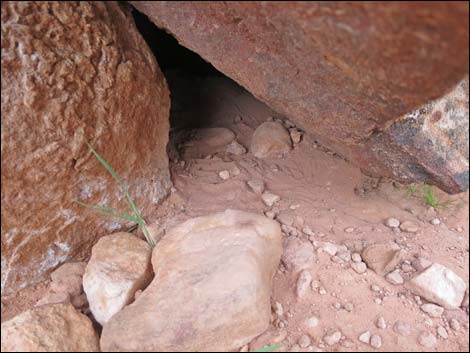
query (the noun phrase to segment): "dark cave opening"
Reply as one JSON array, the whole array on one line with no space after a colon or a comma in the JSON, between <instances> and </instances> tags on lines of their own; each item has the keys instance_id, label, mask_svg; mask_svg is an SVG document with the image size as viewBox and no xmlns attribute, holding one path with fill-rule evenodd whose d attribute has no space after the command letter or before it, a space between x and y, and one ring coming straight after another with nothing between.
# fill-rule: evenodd
<instances>
[{"instance_id":1,"label":"dark cave opening","mask_svg":"<svg viewBox=\"0 0 470 353\"><path fill-rule=\"evenodd\" d=\"M211 96L203 87L206 80L211 78L232 81L220 72L212 65L194 52L179 44L175 38L164 30L156 26L148 17L134 8L132 12L137 28L152 51L160 68L166 79L169 87L171 99L170 124L170 132L191 128L199 128L207 126L214 122L211 113Z\"/></svg>"}]
</instances>

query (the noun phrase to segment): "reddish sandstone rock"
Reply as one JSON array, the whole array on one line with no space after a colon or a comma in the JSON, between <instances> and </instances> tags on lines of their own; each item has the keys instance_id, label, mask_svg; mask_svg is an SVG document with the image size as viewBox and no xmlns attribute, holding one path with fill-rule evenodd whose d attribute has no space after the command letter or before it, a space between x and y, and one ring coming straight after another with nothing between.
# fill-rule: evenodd
<instances>
[{"instance_id":1,"label":"reddish sandstone rock","mask_svg":"<svg viewBox=\"0 0 470 353\"><path fill-rule=\"evenodd\" d=\"M379 4L368 2L223 2L131 1L133 5L148 16L158 26L172 33L180 43L194 51L256 96L312 134L323 144L335 150L373 176L385 176L406 182L423 181L435 184L449 192L458 192L468 188L468 94L469 18L468 4L461 2L388 2Z\"/></svg>"},{"instance_id":2,"label":"reddish sandstone rock","mask_svg":"<svg viewBox=\"0 0 470 353\"><path fill-rule=\"evenodd\" d=\"M84 259L98 236L120 228L120 224L96 214L73 202L77 199L87 203L117 206L117 200L123 196L113 179L90 152L85 143L87 139L129 186L130 192L146 217L166 194L171 186L165 149L168 137L169 95L166 83L150 51L137 31L129 12L115 2L2 2L1 21L2 46L1 67L2 80L1 183L1 228L2 296L41 279L58 265L69 259Z\"/></svg>"}]
</instances>

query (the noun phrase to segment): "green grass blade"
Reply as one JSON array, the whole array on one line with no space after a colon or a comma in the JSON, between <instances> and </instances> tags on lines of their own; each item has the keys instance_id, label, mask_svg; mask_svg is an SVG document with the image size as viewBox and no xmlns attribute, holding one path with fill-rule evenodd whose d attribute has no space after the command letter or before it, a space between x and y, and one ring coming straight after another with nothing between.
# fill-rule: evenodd
<instances>
[{"instance_id":1,"label":"green grass blade","mask_svg":"<svg viewBox=\"0 0 470 353\"><path fill-rule=\"evenodd\" d=\"M149 233L145 222L142 217L140 212L134 203L130 195L126 185L124 184L118 175L114 170L99 154L91 145L91 144L87 142L88 146L94 155L98 160L113 177L118 183L124 193L126 197L126 202L134 214L135 218L134 218L141 228L148 243L153 247L155 244Z\"/></svg>"},{"instance_id":2,"label":"green grass blade","mask_svg":"<svg viewBox=\"0 0 470 353\"><path fill-rule=\"evenodd\" d=\"M255 352L270 352L275 351L283 347L283 345L272 345L274 346L270 346L264 347L258 350L253 351Z\"/></svg>"},{"instance_id":3,"label":"green grass blade","mask_svg":"<svg viewBox=\"0 0 470 353\"><path fill-rule=\"evenodd\" d=\"M125 212L121 214L117 214L112 212L109 212L109 210L113 210L117 211L117 209L115 208L110 207L106 206L99 206L87 204L76 200L75 202L79 204L84 207L92 209L101 214L105 216L121 219L133 222L134 223L138 223L138 219L129 214L130 213Z\"/></svg>"}]
</instances>

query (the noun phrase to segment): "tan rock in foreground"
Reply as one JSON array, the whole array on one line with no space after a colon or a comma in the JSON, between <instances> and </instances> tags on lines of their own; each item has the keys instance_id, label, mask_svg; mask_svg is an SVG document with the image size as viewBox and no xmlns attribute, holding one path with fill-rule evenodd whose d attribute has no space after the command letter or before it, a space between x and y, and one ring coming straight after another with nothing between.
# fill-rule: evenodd
<instances>
[{"instance_id":1,"label":"tan rock in foreground","mask_svg":"<svg viewBox=\"0 0 470 353\"><path fill-rule=\"evenodd\" d=\"M6 322L1 325L1 352L13 351L22 352L81 352L99 352L99 340L97 335L89 318L79 312L70 304L54 304L34 308L25 312Z\"/></svg>"},{"instance_id":2,"label":"tan rock in foreground","mask_svg":"<svg viewBox=\"0 0 470 353\"><path fill-rule=\"evenodd\" d=\"M281 252L281 232L278 223L263 216L234 210L191 219L171 229L156 247L152 256L155 278L149 287L140 295L136 301L115 315L103 328L101 339L102 351L230 351L239 349L268 328L271 315L271 281L279 263Z\"/></svg>"},{"instance_id":3,"label":"tan rock in foreground","mask_svg":"<svg viewBox=\"0 0 470 353\"><path fill-rule=\"evenodd\" d=\"M98 322L103 325L115 314L132 301L137 290L144 289L150 282L152 278L151 261L151 248L146 242L129 233L122 232L109 235L101 238L92 250L92 255L87 265L83 280L83 286L89 302L91 311Z\"/></svg>"}]
</instances>

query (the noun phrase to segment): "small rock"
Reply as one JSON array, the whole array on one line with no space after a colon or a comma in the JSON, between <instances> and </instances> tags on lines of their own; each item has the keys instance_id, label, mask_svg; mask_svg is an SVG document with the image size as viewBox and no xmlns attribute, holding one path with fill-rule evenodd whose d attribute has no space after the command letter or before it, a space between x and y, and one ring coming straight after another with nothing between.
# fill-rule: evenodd
<instances>
[{"instance_id":1,"label":"small rock","mask_svg":"<svg viewBox=\"0 0 470 353\"><path fill-rule=\"evenodd\" d=\"M394 332L402 336L407 336L411 335L412 329L411 325L408 323L400 320L396 322L393 327Z\"/></svg>"},{"instance_id":2,"label":"small rock","mask_svg":"<svg viewBox=\"0 0 470 353\"><path fill-rule=\"evenodd\" d=\"M276 302L275 305L275 312L278 317L282 317L284 314L284 312L282 304L278 302Z\"/></svg>"},{"instance_id":3,"label":"small rock","mask_svg":"<svg viewBox=\"0 0 470 353\"><path fill-rule=\"evenodd\" d=\"M280 124L276 122L265 122L256 128L255 132L253 133L250 151L255 157L260 158L272 157L282 153L288 152L291 148L292 143L291 140L290 135L286 129Z\"/></svg>"},{"instance_id":4,"label":"small rock","mask_svg":"<svg viewBox=\"0 0 470 353\"><path fill-rule=\"evenodd\" d=\"M26 311L1 325L1 351L4 352L76 352L80 351L87 352L96 352L100 351L99 344L99 338L93 327L91 320L86 316L80 313L69 303L60 303L62 304L43 305Z\"/></svg>"},{"instance_id":5,"label":"small rock","mask_svg":"<svg viewBox=\"0 0 470 353\"><path fill-rule=\"evenodd\" d=\"M320 287L319 290L319 294L322 295L328 294L327 293L327 292L325 288L324 287Z\"/></svg>"},{"instance_id":6,"label":"small rock","mask_svg":"<svg viewBox=\"0 0 470 353\"><path fill-rule=\"evenodd\" d=\"M340 331L333 331L328 333L323 337L323 341L328 345L331 346L336 344L341 340L342 334Z\"/></svg>"},{"instance_id":7,"label":"small rock","mask_svg":"<svg viewBox=\"0 0 470 353\"><path fill-rule=\"evenodd\" d=\"M371 339L371 335L370 331L365 331L367 332L363 332L359 337L358 340L363 343L368 344L369 344Z\"/></svg>"},{"instance_id":8,"label":"small rock","mask_svg":"<svg viewBox=\"0 0 470 353\"><path fill-rule=\"evenodd\" d=\"M382 299L378 298L375 298L374 301L377 305L381 305L382 303Z\"/></svg>"},{"instance_id":9,"label":"small rock","mask_svg":"<svg viewBox=\"0 0 470 353\"><path fill-rule=\"evenodd\" d=\"M406 221L400 224L400 230L410 233L416 233L419 229L418 225L411 221Z\"/></svg>"},{"instance_id":10,"label":"small rock","mask_svg":"<svg viewBox=\"0 0 470 353\"><path fill-rule=\"evenodd\" d=\"M385 319L383 318L385 317L379 317L376 322L376 326L381 329L385 329L387 328L387 324Z\"/></svg>"},{"instance_id":11,"label":"small rock","mask_svg":"<svg viewBox=\"0 0 470 353\"><path fill-rule=\"evenodd\" d=\"M406 283L406 287L411 290L414 294L421 296L430 302L435 303L448 309L455 309L459 308L464 298L466 289L466 285L464 281L450 269L442 265L435 263L414 277Z\"/></svg>"},{"instance_id":12,"label":"small rock","mask_svg":"<svg viewBox=\"0 0 470 353\"><path fill-rule=\"evenodd\" d=\"M312 281L312 276L310 272L306 270L303 270L300 274L297 281L296 292L297 297L299 298L303 298L306 294Z\"/></svg>"},{"instance_id":13,"label":"small rock","mask_svg":"<svg viewBox=\"0 0 470 353\"><path fill-rule=\"evenodd\" d=\"M348 251L344 251L346 252L341 252L336 255L343 261L346 262L350 262L351 260L351 253Z\"/></svg>"},{"instance_id":14,"label":"small rock","mask_svg":"<svg viewBox=\"0 0 470 353\"><path fill-rule=\"evenodd\" d=\"M437 328L437 330L438 336L444 339L448 339L448 333L446 329L441 325L440 324Z\"/></svg>"},{"instance_id":15,"label":"small rock","mask_svg":"<svg viewBox=\"0 0 470 353\"><path fill-rule=\"evenodd\" d=\"M262 193L262 199L266 206L271 207L277 202L280 201L280 196L279 196L268 191L266 191Z\"/></svg>"},{"instance_id":16,"label":"small rock","mask_svg":"<svg viewBox=\"0 0 470 353\"><path fill-rule=\"evenodd\" d=\"M288 271L293 272L299 272L303 270L311 269L314 264L315 256L314 249L311 243L305 240L293 237L291 237L286 240L284 251L282 255L282 261Z\"/></svg>"},{"instance_id":17,"label":"small rock","mask_svg":"<svg viewBox=\"0 0 470 353\"><path fill-rule=\"evenodd\" d=\"M228 180L230 178L230 174L228 170L224 170L219 172L219 177L223 180Z\"/></svg>"},{"instance_id":18,"label":"small rock","mask_svg":"<svg viewBox=\"0 0 470 353\"><path fill-rule=\"evenodd\" d=\"M436 345L437 341L436 337L431 333L427 332L423 332L419 335L418 340L419 344L427 348L432 348Z\"/></svg>"},{"instance_id":19,"label":"small rock","mask_svg":"<svg viewBox=\"0 0 470 353\"><path fill-rule=\"evenodd\" d=\"M301 348L306 348L311 345L311 340L309 336L304 334L299 338L298 343Z\"/></svg>"},{"instance_id":20,"label":"small rock","mask_svg":"<svg viewBox=\"0 0 470 353\"><path fill-rule=\"evenodd\" d=\"M374 292L380 292L381 288L380 290L380 287L374 284L371 285L371 290Z\"/></svg>"},{"instance_id":21,"label":"small rock","mask_svg":"<svg viewBox=\"0 0 470 353\"><path fill-rule=\"evenodd\" d=\"M435 218L433 219L432 219L430 223L433 225L439 225L441 222L439 218Z\"/></svg>"},{"instance_id":22,"label":"small rock","mask_svg":"<svg viewBox=\"0 0 470 353\"><path fill-rule=\"evenodd\" d=\"M294 144L298 144L301 140L302 136L302 132L301 132L294 128L293 128L289 130L291 139Z\"/></svg>"},{"instance_id":23,"label":"small rock","mask_svg":"<svg viewBox=\"0 0 470 353\"><path fill-rule=\"evenodd\" d=\"M319 318L315 316L312 316L304 321L303 324L303 329L309 333L309 334L313 334L315 328L318 327L319 323Z\"/></svg>"},{"instance_id":24,"label":"small rock","mask_svg":"<svg viewBox=\"0 0 470 353\"><path fill-rule=\"evenodd\" d=\"M394 271L389 273L386 275L386 280L390 283L394 285L400 285L404 283L403 277L401 275L398 271Z\"/></svg>"},{"instance_id":25,"label":"small rock","mask_svg":"<svg viewBox=\"0 0 470 353\"><path fill-rule=\"evenodd\" d=\"M308 236L315 236L315 234L312 229L308 226L306 226L302 228L302 232Z\"/></svg>"},{"instance_id":26,"label":"small rock","mask_svg":"<svg viewBox=\"0 0 470 353\"><path fill-rule=\"evenodd\" d=\"M358 253L353 253L351 256L352 261L356 263L358 263L362 262L362 258L360 254Z\"/></svg>"},{"instance_id":27,"label":"small rock","mask_svg":"<svg viewBox=\"0 0 470 353\"><path fill-rule=\"evenodd\" d=\"M134 299L135 292L146 287L152 279L152 273L150 260L152 249L146 242L129 233L122 232L104 236L93 246L91 258L87 265L83 279L83 286L89 302L91 311L96 320L102 325Z\"/></svg>"},{"instance_id":28,"label":"small rock","mask_svg":"<svg viewBox=\"0 0 470 353\"><path fill-rule=\"evenodd\" d=\"M264 191L264 187L265 188L263 180L258 179L248 180L247 184L252 191L256 194L257 194L261 195Z\"/></svg>"},{"instance_id":29,"label":"small rock","mask_svg":"<svg viewBox=\"0 0 470 353\"><path fill-rule=\"evenodd\" d=\"M414 272L414 268L410 264L404 263L401 266L401 270L405 273L409 273Z\"/></svg>"},{"instance_id":30,"label":"small rock","mask_svg":"<svg viewBox=\"0 0 470 353\"><path fill-rule=\"evenodd\" d=\"M311 284L311 288L314 290L320 288L320 281L316 280L313 280Z\"/></svg>"},{"instance_id":31,"label":"small rock","mask_svg":"<svg viewBox=\"0 0 470 353\"><path fill-rule=\"evenodd\" d=\"M242 155L246 153L247 151L247 149L242 145L236 141L232 141L231 143L226 146L226 152L229 153L236 155Z\"/></svg>"},{"instance_id":32,"label":"small rock","mask_svg":"<svg viewBox=\"0 0 470 353\"><path fill-rule=\"evenodd\" d=\"M355 262L351 263L351 268L356 272L359 274L362 274L366 272L367 270L367 265L363 262Z\"/></svg>"},{"instance_id":33,"label":"small rock","mask_svg":"<svg viewBox=\"0 0 470 353\"><path fill-rule=\"evenodd\" d=\"M461 326L459 321L457 319L453 318L449 321L449 324L452 330L456 331L460 331Z\"/></svg>"},{"instance_id":34,"label":"small rock","mask_svg":"<svg viewBox=\"0 0 470 353\"><path fill-rule=\"evenodd\" d=\"M381 244L373 244L366 247L363 251L361 255L363 260L367 265L370 268L379 275L383 275L393 270L402 260L405 254L396 244L392 243L383 243Z\"/></svg>"},{"instance_id":35,"label":"small rock","mask_svg":"<svg viewBox=\"0 0 470 353\"><path fill-rule=\"evenodd\" d=\"M354 308L354 305L351 303L347 303L344 305L344 309L349 312L352 312Z\"/></svg>"},{"instance_id":36,"label":"small rock","mask_svg":"<svg viewBox=\"0 0 470 353\"><path fill-rule=\"evenodd\" d=\"M430 303L427 304L424 304L420 306L421 310L429 315L434 318L438 318L441 317L445 309L440 306Z\"/></svg>"},{"instance_id":37,"label":"small rock","mask_svg":"<svg viewBox=\"0 0 470 353\"><path fill-rule=\"evenodd\" d=\"M385 221L385 225L390 228L398 228L400 225L400 221L398 219L394 218L389 218Z\"/></svg>"},{"instance_id":38,"label":"small rock","mask_svg":"<svg viewBox=\"0 0 470 353\"><path fill-rule=\"evenodd\" d=\"M412 261L412 266L418 271L422 271L426 269L432 265L432 262L422 257L418 257Z\"/></svg>"},{"instance_id":39,"label":"small rock","mask_svg":"<svg viewBox=\"0 0 470 353\"><path fill-rule=\"evenodd\" d=\"M349 227L344 230L346 234L347 233L353 233L355 229L353 227Z\"/></svg>"},{"instance_id":40,"label":"small rock","mask_svg":"<svg viewBox=\"0 0 470 353\"><path fill-rule=\"evenodd\" d=\"M381 348L382 344L382 337L378 335L373 335L370 339L370 344L372 347L377 349Z\"/></svg>"}]
</instances>

